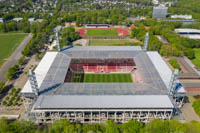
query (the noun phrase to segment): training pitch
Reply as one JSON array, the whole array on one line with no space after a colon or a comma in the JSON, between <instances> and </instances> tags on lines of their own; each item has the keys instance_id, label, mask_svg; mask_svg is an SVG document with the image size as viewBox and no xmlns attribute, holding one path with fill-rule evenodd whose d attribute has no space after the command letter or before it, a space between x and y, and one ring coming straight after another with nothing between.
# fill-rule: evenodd
<instances>
[{"instance_id":1,"label":"training pitch","mask_svg":"<svg viewBox=\"0 0 200 133\"><path fill-rule=\"evenodd\" d=\"M89 36L118 36L118 34L117 29L87 29L87 31L86 35Z\"/></svg>"},{"instance_id":2,"label":"training pitch","mask_svg":"<svg viewBox=\"0 0 200 133\"><path fill-rule=\"evenodd\" d=\"M92 39L90 40L89 40L87 45L90 46L133 46L134 45L134 41L130 39L108 39L104 40L100 39L102 40L98 39Z\"/></svg>"}]
</instances>

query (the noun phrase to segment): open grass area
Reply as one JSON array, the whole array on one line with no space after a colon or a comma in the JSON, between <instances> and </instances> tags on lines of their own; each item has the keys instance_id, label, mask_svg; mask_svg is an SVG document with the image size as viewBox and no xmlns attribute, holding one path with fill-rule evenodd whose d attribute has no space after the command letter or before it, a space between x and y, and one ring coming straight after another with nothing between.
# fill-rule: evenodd
<instances>
[{"instance_id":1,"label":"open grass area","mask_svg":"<svg viewBox=\"0 0 200 133\"><path fill-rule=\"evenodd\" d=\"M134 41L130 39L114 39L110 40L112 39L105 40L101 39L97 39L95 40L93 39L88 41L88 45L93 46L127 46L134 45Z\"/></svg>"},{"instance_id":2,"label":"open grass area","mask_svg":"<svg viewBox=\"0 0 200 133\"><path fill-rule=\"evenodd\" d=\"M7 59L12 53L19 45L28 34L15 34L11 33L13 34L0 34L0 66L4 63L5 59Z\"/></svg>"},{"instance_id":3,"label":"open grass area","mask_svg":"<svg viewBox=\"0 0 200 133\"><path fill-rule=\"evenodd\" d=\"M87 29L87 31L86 35L89 36L118 36L118 33L116 29Z\"/></svg>"},{"instance_id":4,"label":"open grass area","mask_svg":"<svg viewBox=\"0 0 200 133\"><path fill-rule=\"evenodd\" d=\"M72 82L77 82L92 83L107 83L111 82L109 83L114 82L112 83L116 82L114 83L118 82L122 83L122 82L126 83L124 82L130 82L128 83L132 82L131 74L76 74L72 77L72 79L73 77Z\"/></svg>"},{"instance_id":5,"label":"open grass area","mask_svg":"<svg viewBox=\"0 0 200 133\"><path fill-rule=\"evenodd\" d=\"M194 49L195 51L195 59L192 60L192 61L200 70L200 48L196 48Z\"/></svg>"}]
</instances>

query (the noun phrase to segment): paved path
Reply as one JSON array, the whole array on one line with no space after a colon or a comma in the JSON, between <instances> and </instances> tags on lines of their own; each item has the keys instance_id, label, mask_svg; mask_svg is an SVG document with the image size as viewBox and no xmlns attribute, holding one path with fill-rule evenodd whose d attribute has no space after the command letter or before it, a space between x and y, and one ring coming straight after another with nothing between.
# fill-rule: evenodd
<instances>
[{"instance_id":1,"label":"paved path","mask_svg":"<svg viewBox=\"0 0 200 133\"><path fill-rule=\"evenodd\" d=\"M22 56L22 55L21 53L30 40L31 40L32 36L30 33L21 43L12 54L8 59L2 66L0 70L0 81L5 81L5 76L4 78L5 73L9 70L7 69L13 66L18 63L18 58L19 60Z\"/></svg>"}]
</instances>

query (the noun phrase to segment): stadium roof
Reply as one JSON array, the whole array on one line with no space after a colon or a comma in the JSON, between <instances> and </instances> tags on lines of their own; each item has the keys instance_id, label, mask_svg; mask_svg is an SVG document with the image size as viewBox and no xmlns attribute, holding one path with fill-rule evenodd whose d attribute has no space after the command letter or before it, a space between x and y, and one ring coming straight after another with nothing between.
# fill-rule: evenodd
<instances>
[{"instance_id":1,"label":"stadium roof","mask_svg":"<svg viewBox=\"0 0 200 133\"><path fill-rule=\"evenodd\" d=\"M80 47L77 46L73 47L68 47L64 48L62 52L48 52L41 61L35 71L38 83L40 94L35 104L35 107L47 108L60 107L62 106L67 108L73 105L75 109L77 105L79 107L84 100L89 104L84 106L87 106L97 104L96 106L103 106L99 103L98 99L102 99L102 103L105 99L115 102L110 106L116 107L120 107L121 105L119 101L128 102L133 107L140 107L138 105L141 101L141 106L149 107L151 104L155 104L154 106L160 106L160 102L166 103L171 102L167 95L168 93L168 86L171 76L172 72L171 71L161 57L157 52L148 52L142 51L141 47L135 46L122 47L118 46L114 47L106 46L100 46ZM72 58L78 58L82 59L89 58L102 58L106 59L113 58L133 58L136 64L136 66L140 74L142 81L141 83L68 83L64 82L67 73L68 67ZM27 82L23 89L22 88L22 93L32 93L29 81ZM157 99L151 98L156 95ZM127 100L122 98L128 96ZM129 107L125 104L123 108L127 108L125 106ZM109 107L105 102L105 106ZM152 103L147 105L147 102ZM93 98L97 100L93 101ZM73 101L73 104L69 103ZM166 107L163 104L162 107ZM111 99L108 98L110 95ZM139 102L137 105L136 101ZM144 98L146 100L141 100ZM165 100L168 99L168 102ZM147 97L146 99L143 97ZM96 96L97 98L93 97Z\"/></svg>"},{"instance_id":2,"label":"stadium roof","mask_svg":"<svg viewBox=\"0 0 200 133\"><path fill-rule=\"evenodd\" d=\"M122 96L112 96L108 95L100 96L96 95L90 96L81 96L77 95L75 96L71 96L55 95L49 96L51 95L44 95L40 97L39 97L35 105L34 104L35 109L72 109L76 108L77 109L103 109L101 108L107 109L105 108L113 109L117 108L118 109L122 109L126 108L127 109L131 108L135 108L137 109L146 107L147 108L173 108L173 105L169 99L170 98L166 95L141 95L130 96L132 95L125 96L121 95Z\"/></svg>"}]
</instances>

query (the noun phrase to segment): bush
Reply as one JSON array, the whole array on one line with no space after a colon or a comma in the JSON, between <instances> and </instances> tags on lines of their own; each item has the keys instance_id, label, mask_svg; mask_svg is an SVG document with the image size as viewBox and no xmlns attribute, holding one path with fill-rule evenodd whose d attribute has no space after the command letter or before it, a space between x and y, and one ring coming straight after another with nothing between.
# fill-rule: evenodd
<instances>
[{"instance_id":1,"label":"bush","mask_svg":"<svg viewBox=\"0 0 200 133\"><path fill-rule=\"evenodd\" d=\"M4 107L6 104L7 106L7 101L5 99L3 102Z\"/></svg>"},{"instance_id":2,"label":"bush","mask_svg":"<svg viewBox=\"0 0 200 133\"><path fill-rule=\"evenodd\" d=\"M5 99L5 100L9 100L9 96L8 95Z\"/></svg>"},{"instance_id":3,"label":"bush","mask_svg":"<svg viewBox=\"0 0 200 133\"><path fill-rule=\"evenodd\" d=\"M10 106L14 103L13 102L12 100L9 100L7 105Z\"/></svg>"},{"instance_id":4,"label":"bush","mask_svg":"<svg viewBox=\"0 0 200 133\"><path fill-rule=\"evenodd\" d=\"M16 100L15 99L15 96L13 96L9 99L12 101Z\"/></svg>"},{"instance_id":5,"label":"bush","mask_svg":"<svg viewBox=\"0 0 200 133\"><path fill-rule=\"evenodd\" d=\"M21 88L18 88L17 91L18 94L21 90Z\"/></svg>"},{"instance_id":6,"label":"bush","mask_svg":"<svg viewBox=\"0 0 200 133\"><path fill-rule=\"evenodd\" d=\"M192 105L193 108L197 115L200 116L200 99L195 99L195 100Z\"/></svg>"},{"instance_id":7,"label":"bush","mask_svg":"<svg viewBox=\"0 0 200 133\"><path fill-rule=\"evenodd\" d=\"M16 90L17 89L13 88L11 90L12 93L16 92Z\"/></svg>"},{"instance_id":8,"label":"bush","mask_svg":"<svg viewBox=\"0 0 200 133\"><path fill-rule=\"evenodd\" d=\"M14 97L17 97L18 95L18 93L16 91L14 94Z\"/></svg>"},{"instance_id":9,"label":"bush","mask_svg":"<svg viewBox=\"0 0 200 133\"><path fill-rule=\"evenodd\" d=\"M174 69L179 69L180 71L180 66L177 60L175 59L170 59L170 61L169 62Z\"/></svg>"},{"instance_id":10,"label":"bush","mask_svg":"<svg viewBox=\"0 0 200 133\"><path fill-rule=\"evenodd\" d=\"M16 106L17 105L17 101L14 101L13 104L13 106Z\"/></svg>"}]
</instances>

